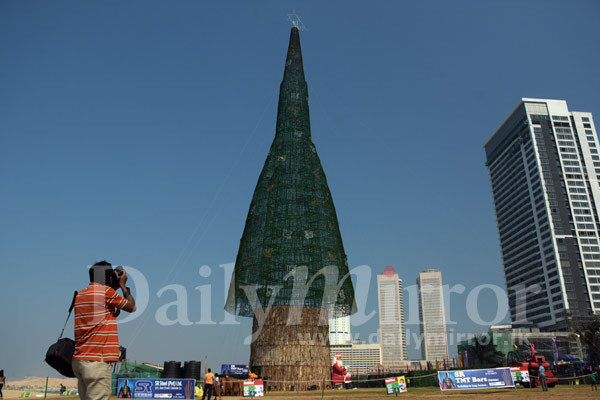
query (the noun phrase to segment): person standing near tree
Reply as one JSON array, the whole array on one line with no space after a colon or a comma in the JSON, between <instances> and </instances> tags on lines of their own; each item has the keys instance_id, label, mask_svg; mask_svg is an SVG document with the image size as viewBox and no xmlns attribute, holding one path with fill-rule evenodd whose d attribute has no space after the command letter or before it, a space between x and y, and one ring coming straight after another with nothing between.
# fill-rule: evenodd
<instances>
[{"instance_id":1,"label":"person standing near tree","mask_svg":"<svg viewBox=\"0 0 600 400\"><path fill-rule=\"evenodd\" d=\"M547 385L545 373L545 369L541 363L540 364L538 371L538 377L540 381L541 386L543 391L548 391L548 387Z\"/></svg>"},{"instance_id":2,"label":"person standing near tree","mask_svg":"<svg viewBox=\"0 0 600 400\"><path fill-rule=\"evenodd\" d=\"M75 350L72 364L74 373L77 378L80 400L109 400L111 394L112 364L119 361L119 349L118 334L116 318L122 310L133 313L136 309L135 300L126 286L127 274L121 266L113 270L112 265L104 260L93 265L89 270L90 285L79 292L75 300L75 320L74 324L75 338ZM116 292L119 287L123 291L123 297Z\"/></svg>"},{"instance_id":3,"label":"person standing near tree","mask_svg":"<svg viewBox=\"0 0 600 400\"><path fill-rule=\"evenodd\" d=\"M202 400L204 400L205 397L208 393L208 400L211 400L212 393L214 382L214 376L212 373L210 368L208 368L208 372L205 374L204 381L204 392L202 398Z\"/></svg>"},{"instance_id":4,"label":"person standing near tree","mask_svg":"<svg viewBox=\"0 0 600 400\"><path fill-rule=\"evenodd\" d=\"M222 391L220 375L216 372L214 375L214 382L213 387L215 400L216 400L220 397L222 400Z\"/></svg>"}]
</instances>

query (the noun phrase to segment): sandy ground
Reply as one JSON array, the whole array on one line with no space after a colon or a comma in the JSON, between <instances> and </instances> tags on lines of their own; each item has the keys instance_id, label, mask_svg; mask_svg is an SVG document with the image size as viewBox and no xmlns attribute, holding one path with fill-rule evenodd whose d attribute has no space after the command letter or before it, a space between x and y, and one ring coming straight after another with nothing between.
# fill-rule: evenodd
<instances>
[{"instance_id":1,"label":"sandy ground","mask_svg":"<svg viewBox=\"0 0 600 400\"><path fill-rule=\"evenodd\" d=\"M7 384L2 390L4 399L17 399L24 392L32 392L32 398L38 397L43 397L46 383L46 378L29 378L21 380L13 381L8 378ZM58 397L61 382L67 389L76 391L77 387L77 380L73 378L48 378L48 390L47 397Z\"/></svg>"},{"instance_id":2,"label":"sandy ground","mask_svg":"<svg viewBox=\"0 0 600 400\"><path fill-rule=\"evenodd\" d=\"M535 399L553 400L564 399L600 399L600 390L592 391L589 385L570 386L561 385L550 389L548 393L543 393L540 388L530 389L521 388L517 389L443 392L436 388L409 388L408 392L398 396L402 398L420 398L441 399L445 398L453 400L464 399L503 400L516 399L520 400ZM379 400L395 398L396 396L386 394L383 388L377 389L335 390L326 390L323 397L329 400L360 399ZM18 399L23 391L32 391L37 398L43 398L45 382L45 378L34 378L18 381L8 382L8 389L3 389L4 399ZM316 400L321 399L321 392L314 391L310 392L294 392L282 393L278 392L268 393L265 397L272 400L284 400L297 399ZM57 389L61 383L71 390L76 390L76 379L66 379L50 378L48 384L49 388ZM46 397L59 397L66 400L75 400L79 397L61 397L56 393L49 393ZM239 400L248 398L226 396L225 400ZM11 387L29 387L32 389L11 389ZM113 396L110 400L118 400Z\"/></svg>"}]
</instances>

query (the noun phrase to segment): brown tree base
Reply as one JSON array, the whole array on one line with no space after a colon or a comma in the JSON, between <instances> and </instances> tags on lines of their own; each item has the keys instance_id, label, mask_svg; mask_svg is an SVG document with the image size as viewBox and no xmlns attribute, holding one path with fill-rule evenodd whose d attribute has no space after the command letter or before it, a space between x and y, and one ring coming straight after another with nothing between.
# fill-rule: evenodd
<instances>
[{"instance_id":1,"label":"brown tree base","mask_svg":"<svg viewBox=\"0 0 600 400\"><path fill-rule=\"evenodd\" d=\"M250 363L252 371L259 374L265 381L266 390L270 391L285 390L307 390L321 387L324 379L328 388L331 375L331 362L329 350L327 311L319 307L273 306L267 316L262 329L251 345L251 352ZM253 332L257 332L260 325L256 315L253 322ZM294 316L298 317L295 323L289 324L289 319L294 320Z\"/></svg>"}]
</instances>

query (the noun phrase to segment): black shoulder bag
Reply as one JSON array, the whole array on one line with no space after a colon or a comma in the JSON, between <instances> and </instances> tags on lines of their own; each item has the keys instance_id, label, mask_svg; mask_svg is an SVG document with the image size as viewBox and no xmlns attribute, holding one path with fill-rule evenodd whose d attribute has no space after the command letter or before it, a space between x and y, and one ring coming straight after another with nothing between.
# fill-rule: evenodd
<instances>
[{"instance_id":1,"label":"black shoulder bag","mask_svg":"<svg viewBox=\"0 0 600 400\"><path fill-rule=\"evenodd\" d=\"M70 306L68 315L62 330L57 341L49 347L46 354L45 361L47 363L53 368L66 377L76 377L72 369L72 359L75 348L75 341L69 338L62 338L63 333L75 304L75 300L78 293L76 290L74 293L72 302Z\"/></svg>"}]
</instances>

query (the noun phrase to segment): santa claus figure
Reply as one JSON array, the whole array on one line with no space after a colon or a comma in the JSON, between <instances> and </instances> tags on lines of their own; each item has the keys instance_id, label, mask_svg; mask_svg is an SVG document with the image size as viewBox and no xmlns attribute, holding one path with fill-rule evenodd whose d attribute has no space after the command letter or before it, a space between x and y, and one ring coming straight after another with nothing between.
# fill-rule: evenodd
<instances>
[{"instance_id":1,"label":"santa claus figure","mask_svg":"<svg viewBox=\"0 0 600 400\"><path fill-rule=\"evenodd\" d=\"M344 366L341 359L341 353L336 353L333 363L332 370L332 376L331 380L333 385L342 385L346 383L350 382L350 374Z\"/></svg>"}]
</instances>

